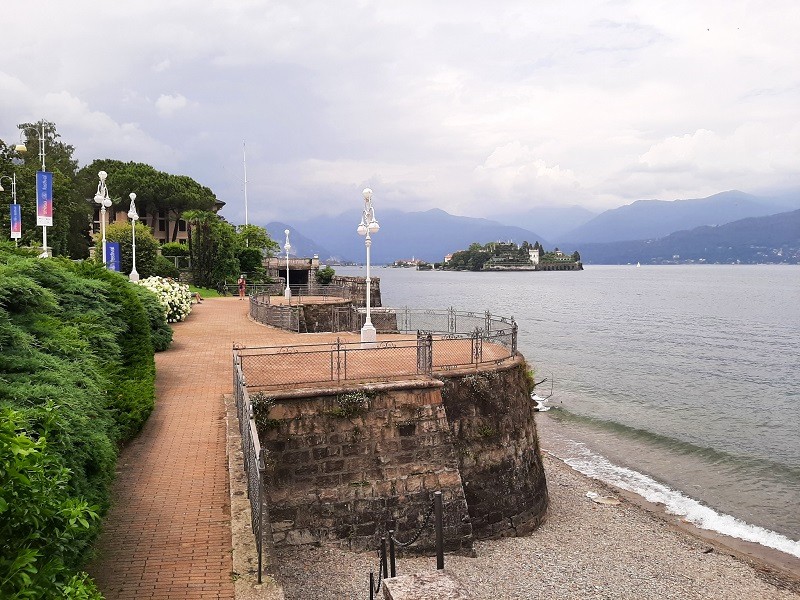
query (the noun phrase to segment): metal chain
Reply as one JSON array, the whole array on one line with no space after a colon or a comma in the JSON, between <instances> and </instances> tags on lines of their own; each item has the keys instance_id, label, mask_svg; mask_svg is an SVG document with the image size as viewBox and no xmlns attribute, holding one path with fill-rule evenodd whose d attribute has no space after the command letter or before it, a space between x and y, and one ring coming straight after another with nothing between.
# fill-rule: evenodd
<instances>
[{"instance_id":1,"label":"metal chain","mask_svg":"<svg viewBox=\"0 0 800 600\"><path fill-rule=\"evenodd\" d=\"M391 536L396 545L400 547L407 547L411 545L417 541L425 528L429 524L430 517L433 512L435 504L432 500L429 508L422 524L416 531L412 539L406 542L401 542L393 535Z\"/></svg>"}]
</instances>

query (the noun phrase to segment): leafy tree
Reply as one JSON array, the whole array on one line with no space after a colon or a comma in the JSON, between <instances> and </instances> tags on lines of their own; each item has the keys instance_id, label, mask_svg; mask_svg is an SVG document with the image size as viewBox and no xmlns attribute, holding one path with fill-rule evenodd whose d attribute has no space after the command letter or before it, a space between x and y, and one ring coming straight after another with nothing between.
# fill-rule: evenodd
<instances>
[{"instance_id":1,"label":"leafy tree","mask_svg":"<svg viewBox=\"0 0 800 600\"><path fill-rule=\"evenodd\" d=\"M335 275L335 270L330 266L326 266L317 270L315 276L317 283L324 285L330 284L334 275Z\"/></svg>"},{"instance_id":2,"label":"leafy tree","mask_svg":"<svg viewBox=\"0 0 800 600\"><path fill-rule=\"evenodd\" d=\"M276 252L280 252L280 245L274 240L270 236L265 228L250 224L245 225L240 225L236 227L237 236L240 246L244 247L257 248L264 251L264 256L274 256Z\"/></svg>"},{"instance_id":3,"label":"leafy tree","mask_svg":"<svg viewBox=\"0 0 800 600\"><path fill-rule=\"evenodd\" d=\"M53 254L82 258L87 257L89 244L88 226L91 207L75 187L77 161L73 158L74 147L61 141L53 122L44 121L45 161L46 170L53 173L53 226L48 228L48 244L52 249ZM41 160L38 153L42 127L41 123L23 123L18 126L24 129L25 144L27 149L25 153L17 153L11 145L7 145L0 140L0 167L5 175L16 173L18 202L21 206L22 224L22 235L21 244L40 248L42 240L42 230L36 226L36 205L35 172L41 169ZM2 225L7 228L8 215L2 215Z\"/></svg>"},{"instance_id":4,"label":"leafy tree","mask_svg":"<svg viewBox=\"0 0 800 600\"><path fill-rule=\"evenodd\" d=\"M572 260L576 262L580 262L581 258L579 252L576 250L572 255Z\"/></svg>"},{"instance_id":5,"label":"leafy tree","mask_svg":"<svg viewBox=\"0 0 800 600\"><path fill-rule=\"evenodd\" d=\"M137 208L142 216L164 211L167 216L167 222L176 224L184 212L190 210L212 210L217 200L213 192L187 176L170 174L157 170L148 164L105 159L98 159L81 169L77 176L79 187L88 199L93 197L98 183L97 174L100 170L108 172L107 184L113 205L118 210L128 211L129 202L128 195L132 192L136 193ZM176 240L178 230L177 226L171 226L172 242ZM155 231L156 220L150 223L151 230Z\"/></svg>"},{"instance_id":6,"label":"leafy tree","mask_svg":"<svg viewBox=\"0 0 800 600\"><path fill-rule=\"evenodd\" d=\"M235 280L241 270L239 261L236 257L238 244L234 227L226 222L219 216L213 213L205 211L189 211L183 215L189 225L189 245L192 268L193 284L199 287L215 288L229 280Z\"/></svg>"}]
</instances>

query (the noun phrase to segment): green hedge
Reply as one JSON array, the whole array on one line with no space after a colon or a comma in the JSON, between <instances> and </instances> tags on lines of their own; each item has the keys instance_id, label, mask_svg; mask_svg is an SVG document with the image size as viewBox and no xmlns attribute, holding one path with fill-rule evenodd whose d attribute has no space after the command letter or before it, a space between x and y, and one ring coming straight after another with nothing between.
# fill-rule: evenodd
<instances>
[{"instance_id":1,"label":"green hedge","mask_svg":"<svg viewBox=\"0 0 800 600\"><path fill-rule=\"evenodd\" d=\"M108 509L110 484L114 475L118 444L139 431L154 407L154 346L165 347L168 343L162 309L160 321L145 290L128 282L126 278L89 262L76 264L64 259L38 259L1 242L0 255L0 411L0 598L75 597L100 597L90 580L78 570L83 566L99 528L99 517Z\"/></svg>"}]
</instances>

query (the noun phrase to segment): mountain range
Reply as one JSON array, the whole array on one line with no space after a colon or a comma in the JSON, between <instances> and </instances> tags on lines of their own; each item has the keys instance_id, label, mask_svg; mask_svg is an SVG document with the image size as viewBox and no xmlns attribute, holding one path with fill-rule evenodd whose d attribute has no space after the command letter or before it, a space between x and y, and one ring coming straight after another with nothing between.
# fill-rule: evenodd
<instances>
[{"instance_id":1,"label":"mountain range","mask_svg":"<svg viewBox=\"0 0 800 600\"><path fill-rule=\"evenodd\" d=\"M746 263L750 264L777 263L800 264L800 209L761 217L752 217L717 226L702 226L690 230L674 232L659 239L615 242L599 244L585 244L581 246L581 256L584 264L622 264L638 262L656 264L697 263Z\"/></svg>"},{"instance_id":2,"label":"mountain range","mask_svg":"<svg viewBox=\"0 0 800 600\"><path fill-rule=\"evenodd\" d=\"M520 244L524 241L550 244L535 232L485 219L452 215L440 209L433 209L422 212L405 212L392 209L375 213L380 226L380 231L372 236L371 259L375 264L391 263L396 260L416 258L431 262L441 262L445 255L466 248L473 243L484 243L501 240L510 240ZM342 262L364 262L366 254L364 240L356 231L361 214L350 212L335 216L318 217L297 223L294 227L287 227L280 223L270 223L265 227L271 236L282 244L284 239L283 230L288 228L298 236L290 232L290 242L293 248L298 238L297 252L301 255L318 254L323 261L331 259ZM302 237L309 241L308 250L298 241ZM280 236L276 238L273 232L279 232Z\"/></svg>"},{"instance_id":3,"label":"mountain range","mask_svg":"<svg viewBox=\"0 0 800 600\"><path fill-rule=\"evenodd\" d=\"M703 256L709 246L703 246L704 239L739 249L741 239L750 248L778 248L791 243L791 231L771 237L769 228L780 223L780 217L773 221L748 220L782 212L791 215L787 208L800 208L800 194L787 195L778 199L760 197L733 190L705 198L671 201L643 200L596 215L580 207L525 208L517 218L507 214L491 219L456 216L439 209L417 212L386 210L377 214L382 229L372 237L371 258L375 264L391 263L396 260L416 258L432 262L441 261L445 255L468 247L475 242L483 244L492 241L539 242L549 249L555 244L568 253L578 250L587 264L698 260L729 262L726 252ZM336 216L320 216L290 225L274 221L266 226L271 236L283 246L285 229L290 229L291 253L300 256L318 255L323 262L365 262L364 240L355 232L361 215L356 210ZM732 261L769 262L755 250L749 254L743 249ZM743 220L744 224L728 229L723 226ZM743 235L744 230L751 230L759 239ZM787 216L787 223L794 223L793 216ZM525 227L537 223L541 228Z\"/></svg>"}]
</instances>

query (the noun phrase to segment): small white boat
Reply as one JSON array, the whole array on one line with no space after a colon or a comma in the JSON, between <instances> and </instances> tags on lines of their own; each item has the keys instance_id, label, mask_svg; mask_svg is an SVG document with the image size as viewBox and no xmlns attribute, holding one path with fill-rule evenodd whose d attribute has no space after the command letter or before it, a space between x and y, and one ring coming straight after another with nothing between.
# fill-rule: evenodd
<instances>
[{"instance_id":1,"label":"small white boat","mask_svg":"<svg viewBox=\"0 0 800 600\"><path fill-rule=\"evenodd\" d=\"M641 266L639 262L637 262L636 266L637 268Z\"/></svg>"}]
</instances>

